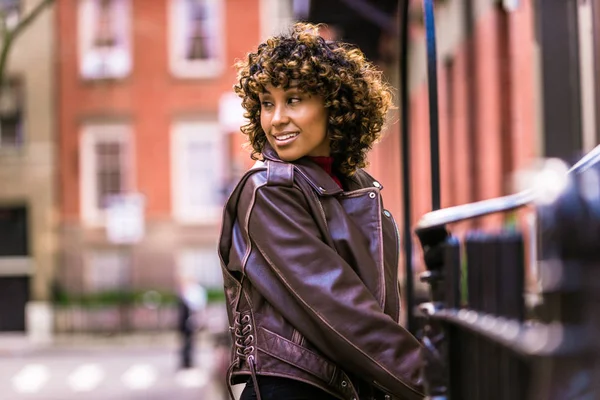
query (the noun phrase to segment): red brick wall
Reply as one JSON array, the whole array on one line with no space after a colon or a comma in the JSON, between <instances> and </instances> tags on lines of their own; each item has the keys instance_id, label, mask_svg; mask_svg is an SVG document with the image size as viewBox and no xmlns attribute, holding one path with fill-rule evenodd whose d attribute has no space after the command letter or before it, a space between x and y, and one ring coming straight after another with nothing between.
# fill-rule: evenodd
<instances>
[{"instance_id":1,"label":"red brick wall","mask_svg":"<svg viewBox=\"0 0 600 400\"><path fill-rule=\"evenodd\" d=\"M534 55L531 47L524 44L534 43L533 16L533 9L532 2L526 1L522 3L521 10L511 15L509 22L512 35L510 45L511 57L513 61L511 75L513 92L512 111L513 118L512 125L512 138L514 145L514 162L513 169L517 170L529 166L532 158L539 155L535 139L537 135L536 129L536 104L534 78Z\"/></svg>"},{"instance_id":2,"label":"red brick wall","mask_svg":"<svg viewBox=\"0 0 600 400\"><path fill-rule=\"evenodd\" d=\"M224 1L226 30L225 41L226 48L224 73L217 79L182 80L171 77L168 67L167 1L132 0L132 45L133 69L129 77L120 81L86 82L79 79L77 45L77 0L65 0L56 3L58 38L57 64L58 84L60 194L61 212L65 221L76 221L79 216L79 136L81 124L86 118L125 117L131 121L135 138L135 166L137 190L146 195L148 218L170 215L171 184L170 179L170 128L172 119L180 114L199 113L217 113L219 96L230 89L235 80L235 71L231 66L236 58L243 57L246 51L256 45L259 37L258 0L228 0Z\"/></svg>"},{"instance_id":3,"label":"red brick wall","mask_svg":"<svg viewBox=\"0 0 600 400\"><path fill-rule=\"evenodd\" d=\"M445 60L440 60L438 71L440 123L440 161L442 208L500 196L512 192L511 182L513 172L528 166L537 152L535 146L536 129L533 52L534 48L532 6L526 1L517 12L504 15L496 8L492 8L476 22L474 32L475 76L467 71L467 42L460 43L453 51L451 67ZM413 228L421 216L431 210L430 156L429 139L429 112L427 83L424 82L411 93L410 138L411 144L410 157L412 202L410 223ZM385 187L383 194L387 208L393 212L401 230L403 225L401 186L399 123L390 128L381 144L377 145L370 157L370 169ZM503 221L501 214L477 221L477 225L483 227L499 227ZM468 84L476 84L475 110L468 108ZM477 140L471 144L468 133L469 117L475 118ZM460 235L475 224L468 221L453 226L453 233ZM415 40L424 41L422 30L414 30L419 36ZM503 22L509 31L505 36L501 36ZM476 175L471 174L471 163L475 163ZM502 98L506 103L503 107Z\"/></svg>"}]
</instances>

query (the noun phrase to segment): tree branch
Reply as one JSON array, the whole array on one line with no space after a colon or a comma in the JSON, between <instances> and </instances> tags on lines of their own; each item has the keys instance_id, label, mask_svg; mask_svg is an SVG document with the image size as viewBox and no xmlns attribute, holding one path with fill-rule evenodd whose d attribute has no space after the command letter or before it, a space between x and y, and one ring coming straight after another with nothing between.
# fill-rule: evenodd
<instances>
[{"instance_id":1,"label":"tree branch","mask_svg":"<svg viewBox=\"0 0 600 400\"><path fill-rule=\"evenodd\" d=\"M5 30L3 36L3 40L2 49L0 55L0 91L4 86L5 72L8 56L13 42L19 35L30 23L36 19L38 15L42 12L44 8L54 2L54 0L43 0L36 5L34 9L25 16L17 25L14 29L10 30L6 29L6 23L5 26Z\"/></svg>"},{"instance_id":2,"label":"tree branch","mask_svg":"<svg viewBox=\"0 0 600 400\"><path fill-rule=\"evenodd\" d=\"M54 0L43 0L27 15L26 15L12 31L13 38L15 37L35 19L43 10L47 6L54 2Z\"/></svg>"}]
</instances>

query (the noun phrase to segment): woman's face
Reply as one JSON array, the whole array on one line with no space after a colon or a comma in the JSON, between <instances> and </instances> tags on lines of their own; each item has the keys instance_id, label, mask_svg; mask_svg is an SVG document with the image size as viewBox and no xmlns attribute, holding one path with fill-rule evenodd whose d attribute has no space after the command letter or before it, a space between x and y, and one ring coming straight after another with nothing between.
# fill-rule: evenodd
<instances>
[{"instance_id":1,"label":"woman's face","mask_svg":"<svg viewBox=\"0 0 600 400\"><path fill-rule=\"evenodd\" d=\"M266 135L268 141L283 161L293 161L305 156L330 156L330 142L327 136L327 115L323 99L319 96L303 92L294 87L285 89L268 85L265 92L259 95L261 106L261 126Z\"/></svg>"}]
</instances>

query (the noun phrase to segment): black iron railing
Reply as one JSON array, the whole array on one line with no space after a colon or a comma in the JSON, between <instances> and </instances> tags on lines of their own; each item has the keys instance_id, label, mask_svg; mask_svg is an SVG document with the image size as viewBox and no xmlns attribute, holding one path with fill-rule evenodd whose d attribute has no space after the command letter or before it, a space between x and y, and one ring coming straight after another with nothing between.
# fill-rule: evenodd
<instances>
[{"instance_id":1,"label":"black iron railing","mask_svg":"<svg viewBox=\"0 0 600 400\"><path fill-rule=\"evenodd\" d=\"M600 331L600 222L600 148L597 148L572 168L554 199L539 199L535 192L437 211L424 216L415 231L422 244L427 272L421 277L431 287L431 301L420 306L427 320L423 341L437 357L432 357L425 371L428 395L461 400L526 399L596 399L600 394L598 379L600 375L600 342L597 338ZM541 303L535 310L527 308L524 301L526 267L523 235L518 230L496 233L470 232L461 240L453 237L448 224L466 219L526 206L536 213L539 234L532 238L539 250L537 264Z\"/></svg>"}]
</instances>

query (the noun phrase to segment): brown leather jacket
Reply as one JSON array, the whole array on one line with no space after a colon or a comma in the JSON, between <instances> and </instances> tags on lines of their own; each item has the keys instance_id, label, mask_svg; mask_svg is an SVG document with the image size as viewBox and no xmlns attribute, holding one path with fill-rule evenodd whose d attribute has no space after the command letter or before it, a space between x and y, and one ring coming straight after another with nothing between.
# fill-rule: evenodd
<instances>
[{"instance_id":1,"label":"brown leather jacket","mask_svg":"<svg viewBox=\"0 0 600 400\"><path fill-rule=\"evenodd\" d=\"M232 194L225 208L219 251L223 271L228 313L234 346L228 384L244 383L250 375L267 375L291 378L315 385L340 399L349 400L365 398L365 388L379 391L385 399L423 399L418 380L420 343L399 324L400 300L397 273L399 250L398 232L391 214L383 209L380 195L381 185L361 169L345 183L349 190L344 192L327 173L307 158L293 163L282 162L267 144L263 154L265 159L246 174Z\"/></svg>"}]
</instances>

